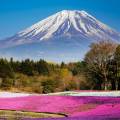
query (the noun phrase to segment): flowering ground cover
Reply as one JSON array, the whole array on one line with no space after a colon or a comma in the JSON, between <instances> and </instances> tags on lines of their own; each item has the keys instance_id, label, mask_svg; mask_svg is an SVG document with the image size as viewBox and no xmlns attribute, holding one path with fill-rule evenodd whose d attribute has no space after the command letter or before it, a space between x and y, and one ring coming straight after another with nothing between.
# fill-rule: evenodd
<instances>
[{"instance_id":1,"label":"flowering ground cover","mask_svg":"<svg viewBox=\"0 0 120 120\"><path fill-rule=\"evenodd\" d=\"M87 117L73 117L59 118L44 118L40 119L42 118L36 118L38 119L34 118L30 119L31 118L21 119L24 120L119 120L120 118L113 116L115 117L103 116L99 116L89 117L85 116Z\"/></svg>"},{"instance_id":2,"label":"flowering ground cover","mask_svg":"<svg viewBox=\"0 0 120 120\"><path fill-rule=\"evenodd\" d=\"M5 98L0 98L0 109L5 110L11 110L28 111L46 113L50 113L61 114L65 115L65 118L57 118L53 120L59 120L63 119L64 120L68 120L68 118L74 120L78 120L79 117L79 120L93 120L96 118L101 120L103 119L105 120L109 118L112 119L120 119L120 97L116 97L94 96L67 96L49 95L41 95L43 96L37 95L32 95L28 96L19 97ZM52 119L47 119L50 120Z\"/></svg>"}]
</instances>

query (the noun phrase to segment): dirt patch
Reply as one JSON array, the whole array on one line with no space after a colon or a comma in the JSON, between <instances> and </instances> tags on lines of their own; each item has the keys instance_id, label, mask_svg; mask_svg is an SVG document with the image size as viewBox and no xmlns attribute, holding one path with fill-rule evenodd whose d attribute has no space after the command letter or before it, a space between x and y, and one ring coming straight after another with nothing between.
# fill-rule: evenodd
<instances>
[{"instance_id":1,"label":"dirt patch","mask_svg":"<svg viewBox=\"0 0 120 120\"><path fill-rule=\"evenodd\" d=\"M94 109L98 106L98 104L94 104L90 103L92 104L85 104L78 106L74 106L76 107L64 110L67 111L64 113L73 114L71 113L81 112L88 111Z\"/></svg>"}]
</instances>

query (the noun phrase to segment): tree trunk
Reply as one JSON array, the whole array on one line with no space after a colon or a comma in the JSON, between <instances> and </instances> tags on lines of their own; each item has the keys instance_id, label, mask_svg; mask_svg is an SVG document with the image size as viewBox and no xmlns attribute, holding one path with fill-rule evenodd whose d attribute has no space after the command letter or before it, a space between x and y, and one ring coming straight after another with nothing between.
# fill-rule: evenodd
<instances>
[{"instance_id":1,"label":"tree trunk","mask_svg":"<svg viewBox=\"0 0 120 120\"><path fill-rule=\"evenodd\" d=\"M120 90L120 78L118 78L118 90Z\"/></svg>"},{"instance_id":2,"label":"tree trunk","mask_svg":"<svg viewBox=\"0 0 120 120\"><path fill-rule=\"evenodd\" d=\"M97 84L97 90L101 90L102 88L102 84L100 82L98 86Z\"/></svg>"},{"instance_id":3,"label":"tree trunk","mask_svg":"<svg viewBox=\"0 0 120 120\"><path fill-rule=\"evenodd\" d=\"M111 90L116 90L116 84L115 80L111 80L111 86L112 84L111 88L112 86Z\"/></svg>"},{"instance_id":4,"label":"tree trunk","mask_svg":"<svg viewBox=\"0 0 120 120\"><path fill-rule=\"evenodd\" d=\"M104 74L104 90L107 90L108 88L108 82L106 74Z\"/></svg>"},{"instance_id":5,"label":"tree trunk","mask_svg":"<svg viewBox=\"0 0 120 120\"><path fill-rule=\"evenodd\" d=\"M104 89L106 92L107 88L107 84L105 83Z\"/></svg>"}]
</instances>

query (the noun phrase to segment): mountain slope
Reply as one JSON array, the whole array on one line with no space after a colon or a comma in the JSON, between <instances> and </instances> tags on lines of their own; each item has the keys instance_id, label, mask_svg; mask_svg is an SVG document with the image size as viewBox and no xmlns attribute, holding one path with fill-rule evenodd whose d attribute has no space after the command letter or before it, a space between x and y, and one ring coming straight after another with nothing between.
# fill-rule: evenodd
<instances>
[{"instance_id":1,"label":"mountain slope","mask_svg":"<svg viewBox=\"0 0 120 120\"><path fill-rule=\"evenodd\" d=\"M56 50L56 54L60 52L61 54L66 53L71 55L77 52L80 54L82 54L78 52L82 50L81 49L86 51L88 49L88 45L92 42L99 40L111 40L119 42L120 40L120 34L106 25L102 23L95 18L84 11L75 11L63 10L41 21L26 29L7 39L0 42L0 48L5 48L7 52L8 50L11 51L11 55L13 53L14 49L18 49L22 51L29 50L27 49L31 46L32 51L45 51L49 54L50 51L47 50L51 50L51 52L55 52ZM71 52L70 48L73 48L73 52ZM21 55L23 54L22 52Z\"/></svg>"}]
</instances>

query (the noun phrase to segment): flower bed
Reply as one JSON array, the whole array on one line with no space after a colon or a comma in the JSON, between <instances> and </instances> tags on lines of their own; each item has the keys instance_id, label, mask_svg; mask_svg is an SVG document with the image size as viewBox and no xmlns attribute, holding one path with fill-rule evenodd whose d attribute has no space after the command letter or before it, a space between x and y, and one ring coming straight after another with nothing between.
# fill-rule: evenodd
<instances>
[{"instance_id":1,"label":"flower bed","mask_svg":"<svg viewBox=\"0 0 120 120\"><path fill-rule=\"evenodd\" d=\"M87 118L91 119L91 120L95 118L99 118L102 120L102 118L120 118L120 97L116 97L112 97L113 92L112 92L107 96L85 96L84 97L84 93L89 95L89 91L88 93L85 92L81 93L81 91L75 91L70 94L65 92L65 97L62 92L62 97L61 95L60 97L61 93L57 95L33 95L12 97L4 98L0 98L0 109L5 110L10 110L29 111L45 113L51 113L62 114L69 117L69 120L71 119L76 120L79 118L82 118L83 120ZM116 92L116 96L120 93L118 92ZM99 93L96 92L96 94L94 91L94 95ZM63 118L66 120L67 120L67 118ZM100 94L102 94L101 92ZM81 96L82 94L83 96Z\"/></svg>"},{"instance_id":2,"label":"flower bed","mask_svg":"<svg viewBox=\"0 0 120 120\"><path fill-rule=\"evenodd\" d=\"M88 116L107 116L105 115L112 116L119 116L120 118L120 98L118 97L90 97L64 96L50 96L46 95L48 96L31 96L12 98L0 98L0 109L13 110L29 111L38 112L58 113L62 113L72 117L77 116L83 116L83 117L87 115Z\"/></svg>"}]
</instances>

